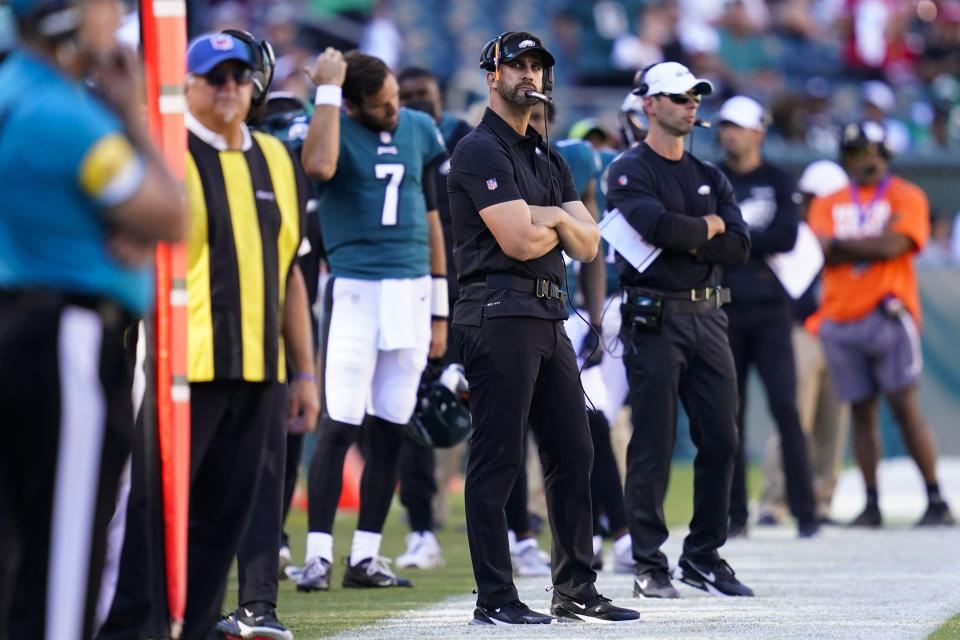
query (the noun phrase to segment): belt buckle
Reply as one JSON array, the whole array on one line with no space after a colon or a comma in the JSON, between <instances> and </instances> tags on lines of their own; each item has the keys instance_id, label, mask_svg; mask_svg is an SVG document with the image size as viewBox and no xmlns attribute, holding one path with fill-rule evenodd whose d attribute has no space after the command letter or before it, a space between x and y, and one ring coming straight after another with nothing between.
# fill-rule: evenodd
<instances>
[{"instance_id":1,"label":"belt buckle","mask_svg":"<svg viewBox=\"0 0 960 640\"><path fill-rule=\"evenodd\" d=\"M549 282L545 279L539 277L536 282L536 289L535 294L537 298L541 298L548 297L549 288L548 286Z\"/></svg>"},{"instance_id":2,"label":"belt buckle","mask_svg":"<svg viewBox=\"0 0 960 640\"><path fill-rule=\"evenodd\" d=\"M707 300L709 299L710 293L709 295L710 289L692 289L690 292L690 300L693 302L697 302ZM703 293L702 298L699 294Z\"/></svg>"}]
</instances>

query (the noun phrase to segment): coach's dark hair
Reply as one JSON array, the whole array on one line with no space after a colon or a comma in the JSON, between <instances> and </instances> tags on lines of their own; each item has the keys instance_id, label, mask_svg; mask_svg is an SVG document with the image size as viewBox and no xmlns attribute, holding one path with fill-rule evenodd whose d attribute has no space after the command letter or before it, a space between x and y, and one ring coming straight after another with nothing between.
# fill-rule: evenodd
<instances>
[{"instance_id":1,"label":"coach's dark hair","mask_svg":"<svg viewBox=\"0 0 960 640\"><path fill-rule=\"evenodd\" d=\"M426 68L412 66L404 68L397 73L396 78L398 82L402 82L406 80L420 78L428 78L436 81L436 76Z\"/></svg>"},{"instance_id":2,"label":"coach's dark hair","mask_svg":"<svg viewBox=\"0 0 960 640\"><path fill-rule=\"evenodd\" d=\"M357 107L362 107L364 97L373 95L380 91L390 70L382 60L376 57L364 54L357 50L353 50L343 55L347 65L346 75L343 86L343 97Z\"/></svg>"}]
</instances>

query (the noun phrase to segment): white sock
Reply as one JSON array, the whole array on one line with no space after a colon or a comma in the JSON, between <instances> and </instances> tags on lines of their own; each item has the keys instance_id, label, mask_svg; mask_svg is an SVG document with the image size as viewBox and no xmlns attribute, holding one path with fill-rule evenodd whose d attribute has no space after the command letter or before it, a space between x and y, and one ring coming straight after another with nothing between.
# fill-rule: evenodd
<instances>
[{"instance_id":1,"label":"white sock","mask_svg":"<svg viewBox=\"0 0 960 640\"><path fill-rule=\"evenodd\" d=\"M598 535L593 535L593 552L595 556L602 552L602 537Z\"/></svg>"},{"instance_id":2,"label":"white sock","mask_svg":"<svg viewBox=\"0 0 960 640\"><path fill-rule=\"evenodd\" d=\"M628 533L622 536L615 541L613 546L615 555L621 556L624 555L632 555L632 540L631 535Z\"/></svg>"},{"instance_id":3,"label":"white sock","mask_svg":"<svg viewBox=\"0 0 960 640\"><path fill-rule=\"evenodd\" d=\"M314 558L318 557L332 563L333 559L333 537L331 533L317 532L309 532L307 536L305 560L307 564Z\"/></svg>"},{"instance_id":4,"label":"white sock","mask_svg":"<svg viewBox=\"0 0 960 640\"><path fill-rule=\"evenodd\" d=\"M353 537L349 562L352 567L365 559L378 557L382 538L382 534L368 531L355 530Z\"/></svg>"},{"instance_id":5,"label":"white sock","mask_svg":"<svg viewBox=\"0 0 960 640\"><path fill-rule=\"evenodd\" d=\"M512 529L508 529L508 544L510 553L515 554L516 552L517 541L516 534Z\"/></svg>"}]
</instances>

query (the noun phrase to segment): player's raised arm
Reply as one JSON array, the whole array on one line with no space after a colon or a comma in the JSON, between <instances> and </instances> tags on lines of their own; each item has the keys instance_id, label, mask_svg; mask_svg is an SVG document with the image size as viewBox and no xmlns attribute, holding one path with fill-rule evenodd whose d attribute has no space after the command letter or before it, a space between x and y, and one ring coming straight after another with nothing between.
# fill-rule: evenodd
<instances>
[{"instance_id":1,"label":"player's raised arm","mask_svg":"<svg viewBox=\"0 0 960 640\"><path fill-rule=\"evenodd\" d=\"M313 68L304 69L308 76L317 87L315 97L315 109L301 153L301 159L304 170L312 178L318 181L328 181L336 171L339 154L340 120L340 107L342 103L342 87L346 72L347 65L340 50L329 47L318 56Z\"/></svg>"}]
</instances>

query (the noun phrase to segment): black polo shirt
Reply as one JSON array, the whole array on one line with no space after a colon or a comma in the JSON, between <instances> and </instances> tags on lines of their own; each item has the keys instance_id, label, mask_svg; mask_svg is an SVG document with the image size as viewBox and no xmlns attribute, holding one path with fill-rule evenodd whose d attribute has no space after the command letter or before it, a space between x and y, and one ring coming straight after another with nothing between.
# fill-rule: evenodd
<instances>
[{"instance_id":1,"label":"black polo shirt","mask_svg":"<svg viewBox=\"0 0 960 640\"><path fill-rule=\"evenodd\" d=\"M618 208L630 223L648 243L663 249L660 255L641 275L618 254L617 261L623 285L635 285L675 291L717 286L721 279L720 265L743 264L748 258L750 247L749 228L743 220L730 183L719 169L685 152L680 160L674 161L661 156L645 144L639 144L623 154L609 166L607 177L607 209ZM727 231L708 240L708 228L703 216L714 213L724 220Z\"/></svg>"},{"instance_id":2,"label":"black polo shirt","mask_svg":"<svg viewBox=\"0 0 960 640\"><path fill-rule=\"evenodd\" d=\"M447 184L454 236L454 259L462 291L454 309L453 323L479 326L483 317L523 316L550 319L564 319L568 315L560 299L537 298L532 294L510 289L491 289L484 286L465 286L475 282L482 282L488 274L504 274L528 279L544 278L562 286L565 270L561 247L557 247L539 258L527 261L515 260L504 253L478 212L495 204L521 199L530 205L546 206L579 200L570 169L558 153L549 151L536 130L529 126L525 135L520 135L488 107L480 124L459 142L453 155ZM548 161L553 165L553 197L547 187L550 176Z\"/></svg>"}]
</instances>

